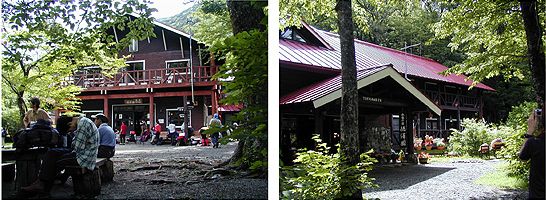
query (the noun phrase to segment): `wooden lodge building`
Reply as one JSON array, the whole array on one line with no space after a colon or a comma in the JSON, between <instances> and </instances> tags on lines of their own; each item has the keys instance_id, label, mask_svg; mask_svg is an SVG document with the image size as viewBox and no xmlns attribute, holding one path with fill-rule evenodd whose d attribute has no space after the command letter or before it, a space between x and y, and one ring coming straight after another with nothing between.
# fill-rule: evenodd
<instances>
[{"instance_id":1,"label":"wooden lodge building","mask_svg":"<svg viewBox=\"0 0 546 200\"><path fill-rule=\"evenodd\" d=\"M413 152L413 140L418 137L423 138L426 134L446 138L451 128L460 129L461 119L482 117L484 91L495 91L491 87L481 84L468 91L471 81L465 81L466 77L462 75L443 76L438 74L448 68L431 59L384 47L354 39L357 73L359 104L359 125L361 152L372 148L377 151L390 152L391 148L398 152L401 148L406 152ZM323 142L327 142L331 145L339 141L340 125L341 69L339 35L320 30L303 23L302 28L289 28L280 33L279 49L280 77L281 158L286 162L297 148L312 148L315 143L311 140L312 134L319 134Z\"/></svg>"},{"instance_id":2,"label":"wooden lodge building","mask_svg":"<svg viewBox=\"0 0 546 200\"><path fill-rule=\"evenodd\" d=\"M152 128L158 120L164 132L169 124L175 124L178 130L184 129L183 124L187 119L188 126L197 131L208 123L213 114L219 112L229 113L237 111L238 107L233 106L221 107L218 104L221 92L217 81L211 79L218 69L213 60L209 61L210 57L201 51L205 46L181 31L167 25L154 21L154 28L155 38L148 38L141 41L133 40L128 48L120 52L120 56L131 55L126 61L127 65L111 78L100 73L100 69L96 67L86 67L74 74L70 82L84 88L78 96L82 101L81 110L88 116L98 113L104 113L110 118L112 127L119 130L122 120L126 123L129 131L134 129L138 135L142 132L140 123L144 122ZM118 42L128 32L112 28L109 32ZM211 63L209 66L204 63Z\"/></svg>"}]
</instances>

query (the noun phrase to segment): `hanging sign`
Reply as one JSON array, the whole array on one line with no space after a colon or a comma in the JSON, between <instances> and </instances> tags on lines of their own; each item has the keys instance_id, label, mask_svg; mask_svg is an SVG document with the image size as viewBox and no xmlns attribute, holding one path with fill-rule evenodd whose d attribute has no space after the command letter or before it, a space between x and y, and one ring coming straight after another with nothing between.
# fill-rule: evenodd
<instances>
[{"instance_id":1,"label":"hanging sign","mask_svg":"<svg viewBox=\"0 0 546 200\"><path fill-rule=\"evenodd\" d=\"M142 99L125 99L124 102L126 104L142 104L143 100L142 102Z\"/></svg>"},{"instance_id":2,"label":"hanging sign","mask_svg":"<svg viewBox=\"0 0 546 200\"><path fill-rule=\"evenodd\" d=\"M365 101L368 101L380 103L383 101L381 98L369 97L364 96L361 98Z\"/></svg>"}]
</instances>

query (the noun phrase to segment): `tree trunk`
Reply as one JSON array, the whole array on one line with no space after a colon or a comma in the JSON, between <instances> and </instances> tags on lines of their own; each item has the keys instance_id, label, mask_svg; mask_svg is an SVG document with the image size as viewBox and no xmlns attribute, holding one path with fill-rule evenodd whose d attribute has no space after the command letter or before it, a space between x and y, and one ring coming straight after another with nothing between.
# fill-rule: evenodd
<instances>
[{"instance_id":1,"label":"tree trunk","mask_svg":"<svg viewBox=\"0 0 546 200\"><path fill-rule=\"evenodd\" d=\"M543 31L542 27L540 25L539 17L537 11L537 0L520 0L520 3L525 30L526 34L527 46L529 61L533 77L534 85L533 83L537 96L537 102L539 103L540 107L545 108L544 102L545 98L545 69L546 71L545 62L545 53L543 44L541 40ZM545 121L540 122L544 125Z\"/></svg>"},{"instance_id":2,"label":"tree trunk","mask_svg":"<svg viewBox=\"0 0 546 200\"><path fill-rule=\"evenodd\" d=\"M24 127L24 123L23 120L25 116L25 114L27 110L26 105L24 99L24 92L20 92L18 93L17 94L17 103L20 115L19 120L22 127L19 128L25 128L27 127Z\"/></svg>"},{"instance_id":3,"label":"tree trunk","mask_svg":"<svg viewBox=\"0 0 546 200\"><path fill-rule=\"evenodd\" d=\"M259 4L264 2L239 1L235 0L229 0L226 2L229 11L234 35L245 31L249 31L255 29L262 31L264 31L266 27L260 23L265 16L263 10L263 6L259 6ZM246 163L238 162L246 156L250 151L258 149L266 148L268 144L263 144L256 138L247 137L240 140L236 149L234 153L230 159L221 165L228 164L234 166L239 164L238 168L242 169L246 169L249 167ZM248 100L248 102L255 102L259 100L259 96L252 99Z\"/></svg>"},{"instance_id":4,"label":"tree trunk","mask_svg":"<svg viewBox=\"0 0 546 200\"><path fill-rule=\"evenodd\" d=\"M352 12L351 1L343 0L337 0L337 4L335 8L338 15L338 25L340 38L341 50L342 80L341 114L341 164L346 167L355 165L359 162L358 111L358 96L356 76L355 51L354 42ZM342 190L343 189L351 188L358 184L355 179L349 179L353 172L349 172L349 174L344 174L340 182ZM351 199L362 199L362 191L358 190L349 195Z\"/></svg>"}]
</instances>

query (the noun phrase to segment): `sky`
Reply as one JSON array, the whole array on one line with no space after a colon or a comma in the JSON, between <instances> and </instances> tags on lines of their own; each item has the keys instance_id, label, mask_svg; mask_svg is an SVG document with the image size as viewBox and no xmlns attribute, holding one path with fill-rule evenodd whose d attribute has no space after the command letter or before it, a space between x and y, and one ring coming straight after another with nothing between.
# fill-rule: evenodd
<instances>
[{"instance_id":1,"label":"sky","mask_svg":"<svg viewBox=\"0 0 546 200\"><path fill-rule=\"evenodd\" d=\"M150 5L149 6L158 10L157 11L157 12L152 13L152 16L157 19L162 18L173 16L189 8L194 4L194 0L156 0Z\"/></svg>"}]
</instances>

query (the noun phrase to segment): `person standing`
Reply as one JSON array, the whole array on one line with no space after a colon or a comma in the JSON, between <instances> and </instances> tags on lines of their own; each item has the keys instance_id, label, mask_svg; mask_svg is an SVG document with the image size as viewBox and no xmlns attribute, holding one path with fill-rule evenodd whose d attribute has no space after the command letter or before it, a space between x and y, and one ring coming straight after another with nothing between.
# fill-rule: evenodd
<instances>
[{"instance_id":1,"label":"person standing","mask_svg":"<svg viewBox=\"0 0 546 200\"><path fill-rule=\"evenodd\" d=\"M217 128L222 128L222 124L217 113L215 113L213 119L212 118L209 124L209 127L212 128L219 129ZM213 133L212 132L211 137L213 145L213 148L219 148L219 140L218 142L220 135L219 137L220 132L217 131Z\"/></svg>"},{"instance_id":2,"label":"person standing","mask_svg":"<svg viewBox=\"0 0 546 200\"><path fill-rule=\"evenodd\" d=\"M161 132L161 126L159 122L159 120L157 120L156 125L154 127L155 136L152 142L154 144L158 144L159 146L162 142L162 140L160 136Z\"/></svg>"},{"instance_id":3,"label":"person standing","mask_svg":"<svg viewBox=\"0 0 546 200\"><path fill-rule=\"evenodd\" d=\"M122 121L122 123L120 127L120 144L125 145L125 141L127 129L127 127L125 123L125 122Z\"/></svg>"},{"instance_id":4,"label":"person standing","mask_svg":"<svg viewBox=\"0 0 546 200\"><path fill-rule=\"evenodd\" d=\"M172 147L173 146L177 145L176 144L176 139L178 135L176 131L176 126L173 124L169 124L168 129L169 133L168 136L170 139Z\"/></svg>"},{"instance_id":5,"label":"person standing","mask_svg":"<svg viewBox=\"0 0 546 200\"><path fill-rule=\"evenodd\" d=\"M95 124L98 128L100 143L99 141L98 153L97 157L100 158L110 158L114 156L115 150L115 145L116 143L115 138L115 134L113 130L108 124L108 119L104 114L100 113L99 114L91 116L91 118L95 120L94 121Z\"/></svg>"},{"instance_id":6,"label":"person standing","mask_svg":"<svg viewBox=\"0 0 546 200\"><path fill-rule=\"evenodd\" d=\"M544 127L540 124L543 115L541 110L537 109L530 116L528 120L528 128L527 133L523 136L526 138L522 147L519 154L519 158L522 160L530 160L529 181L529 199L545 199L545 134Z\"/></svg>"},{"instance_id":7,"label":"person standing","mask_svg":"<svg viewBox=\"0 0 546 200\"><path fill-rule=\"evenodd\" d=\"M63 151L56 151L50 150L46 153L42 163L39 175L39 179L29 186L20 188L23 191L33 193L49 193L52 187L53 183L58 171L60 171L67 166L77 165L83 168L82 171L90 170L94 170L96 162L99 143L99 133L97 128L91 120L85 117L73 117L71 122L69 123L70 131L74 130L74 139L72 142L72 151L68 153L64 153Z\"/></svg>"},{"instance_id":8,"label":"person standing","mask_svg":"<svg viewBox=\"0 0 546 200\"><path fill-rule=\"evenodd\" d=\"M32 109L26 112L23 120L25 128L29 128L40 119L42 119L48 121L51 125L52 120L51 119L46 111L40 108L40 102L39 98L35 97L34 97L30 99L30 104L31 102Z\"/></svg>"}]
</instances>

